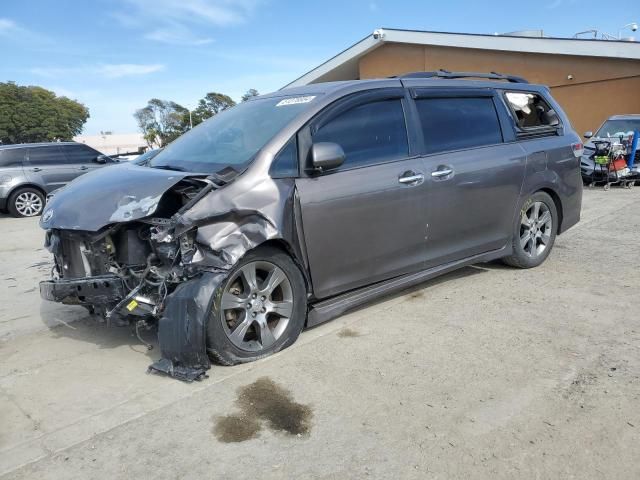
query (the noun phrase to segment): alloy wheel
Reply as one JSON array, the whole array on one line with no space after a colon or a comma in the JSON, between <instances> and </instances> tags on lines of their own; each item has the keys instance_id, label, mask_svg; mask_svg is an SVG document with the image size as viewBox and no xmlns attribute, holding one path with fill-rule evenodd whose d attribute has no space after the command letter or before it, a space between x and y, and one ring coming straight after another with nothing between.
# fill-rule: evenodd
<instances>
[{"instance_id":1,"label":"alloy wheel","mask_svg":"<svg viewBox=\"0 0 640 480\"><path fill-rule=\"evenodd\" d=\"M253 261L244 265L230 278L225 287L220 301L220 314L223 327L228 338L239 349L255 352L268 349L282 336L290 321L293 310L293 293L290 281L284 271L274 264L266 261Z\"/></svg>"},{"instance_id":2,"label":"alloy wheel","mask_svg":"<svg viewBox=\"0 0 640 480\"><path fill-rule=\"evenodd\" d=\"M520 228L520 244L525 254L533 258L537 257L543 254L547 248L550 242L553 225L553 219L549 208L544 202L536 201L529 206L522 214Z\"/></svg>"},{"instance_id":3,"label":"alloy wheel","mask_svg":"<svg viewBox=\"0 0 640 480\"><path fill-rule=\"evenodd\" d=\"M39 215L41 213L43 206L43 202L41 198L34 192L27 191L21 193L16 197L15 202L15 208L18 213L23 216L28 217Z\"/></svg>"}]
</instances>

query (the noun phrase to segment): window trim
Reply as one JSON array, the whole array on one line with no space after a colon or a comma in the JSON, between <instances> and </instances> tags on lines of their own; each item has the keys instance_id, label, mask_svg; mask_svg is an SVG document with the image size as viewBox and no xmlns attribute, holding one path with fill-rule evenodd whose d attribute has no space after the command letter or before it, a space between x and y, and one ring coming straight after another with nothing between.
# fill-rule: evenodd
<instances>
[{"instance_id":1,"label":"window trim","mask_svg":"<svg viewBox=\"0 0 640 480\"><path fill-rule=\"evenodd\" d=\"M517 141L520 140L526 140L542 138L546 137L559 136L563 135L563 125L562 120L557 111L544 95L539 92L531 90L502 90L502 100L507 109ZM545 125L532 127L520 127L516 121L517 116L513 107L507 96L508 93L537 95L546 105L549 109L554 111L558 117L559 123L557 126L550 126Z\"/></svg>"},{"instance_id":2,"label":"window trim","mask_svg":"<svg viewBox=\"0 0 640 480\"><path fill-rule=\"evenodd\" d=\"M297 140L299 152L299 167L301 176L310 177L316 177L398 162L417 157L416 146L416 138L411 126L412 116L408 103L407 90L402 87L381 87L383 88L372 89L356 92L340 98L316 114L297 134ZM396 158L390 158L370 164L354 166L345 166L319 173L309 167L311 145L313 144L313 135L323 126L346 111L359 106L388 100L400 100L403 113L404 125L407 141L407 155Z\"/></svg>"},{"instance_id":3,"label":"window trim","mask_svg":"<svg viewBox=\"0 0 640 480\"><path fill-rule=\"evenodd\" d=\"M481 148L500 146L510 142L505 127L500 109L496 91L492 89L464 88L449 89L439 88L417 87L418 88L411 88L416 117L415 122L422 138L422 142L420 151L420 155L424 157L449 153L459 152ZM500 132L501 141L497 143L478 145L467 147L444 150L433 152L427 152L427 140L424 136L424 131L418 109L417 101L430 98L491 98Z\"/></svg>"}]
</instances>

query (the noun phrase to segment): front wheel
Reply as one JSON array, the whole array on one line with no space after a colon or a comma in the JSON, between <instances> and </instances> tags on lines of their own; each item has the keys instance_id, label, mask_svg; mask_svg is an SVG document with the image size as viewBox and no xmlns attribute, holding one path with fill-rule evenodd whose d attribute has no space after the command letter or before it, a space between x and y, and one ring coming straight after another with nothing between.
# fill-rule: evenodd
<instances>
[{"instance_id":1,"label":"front wheel","mask_svg":"<svg viewBox=\"0 0 640 480\"><path fill-rule=\"evenodd\" d=\"M304 325L306 316L306 288L301 272L288 255L277 249L268 247L259 249L246 255L232 271L215 295L207 325L208 351L213 360L225 366L253 361L279 351L293 344L298 337Z\"/></svg>"},{"instance_id":2,"label":"front wheel","mask_svg":"<svg viewBox=\"0 0 640 480\"><path fill-rule=\"evenodd\" d=\"M513 254L503 259L506 264L519 268L531 268L536 267L543 263L549 255L554 244L558 225L557 209L553 200L549 195L543 192L536 192L524 202L519 212L514 227L513 240Z\"/></svg>"}]
</instances>

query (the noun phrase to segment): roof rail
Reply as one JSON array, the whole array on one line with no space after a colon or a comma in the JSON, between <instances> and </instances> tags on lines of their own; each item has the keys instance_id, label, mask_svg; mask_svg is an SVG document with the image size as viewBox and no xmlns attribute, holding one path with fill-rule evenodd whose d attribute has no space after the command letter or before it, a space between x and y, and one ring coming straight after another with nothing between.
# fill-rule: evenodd
<instances>
[{"instance_id":1,"label":"roof rail","mask_svg":"<svg viewBox=\"0 0 640 480\"><path fill-rule=\"evenodd\" d=\"M446 79L469 78L478 78L496 80L505 80L511 83L529 83L526 79L517 76L501 74L496 72L485 73L473 72L453 72L442 69L441 70L426 72L413 72L391 77L390 78L408 79L409 78L442 78Z\"/></svg>"}]
</instances>

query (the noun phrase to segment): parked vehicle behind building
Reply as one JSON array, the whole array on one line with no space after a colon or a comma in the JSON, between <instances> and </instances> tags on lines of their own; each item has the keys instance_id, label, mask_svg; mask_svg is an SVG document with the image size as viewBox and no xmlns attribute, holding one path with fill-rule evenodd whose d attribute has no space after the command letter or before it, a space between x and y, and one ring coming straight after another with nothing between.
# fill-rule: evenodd
<instances>
[{"instance_id":1,"label":"parked vehicle behind building","mask_svg":"<svg viewBox=\"0 0 640 480\"><path fill-rule=\"evenodd\" d=\"M58 142L56 143L44 143L5 145L0 145L0 210L8 210L14 217L39 216L45 205L47 195L60 188L79 176L115 161L88 146L73 142Z\"/></svg>"},{"instance_id":2,"label":"parked vehicle behind building","mask_svg":"<svg viewBox=\"0 0 640 480\"><path fill-rule=\"evenodd\" d=\"M157 322L162 359L151 368L187 380L201 377L212 359L225 365L256 360L291 345L304 327L316 325L370 300L470 264L501 258L510 265L526 269L540 265L549 256L556 236L579 222L582 193L579 158L583 144L547 88L507 76L423 71L397 78L314 84L260 96L221 113L177 139L144 166L125 164L85 176L55 196L41 218L49 249L55 258L54 278L40 284L43 299L85 306L111 321L135 323L138 327ZM459 80L464 77L480 77L484 80Z\"/></svg>"}]
</instances>

